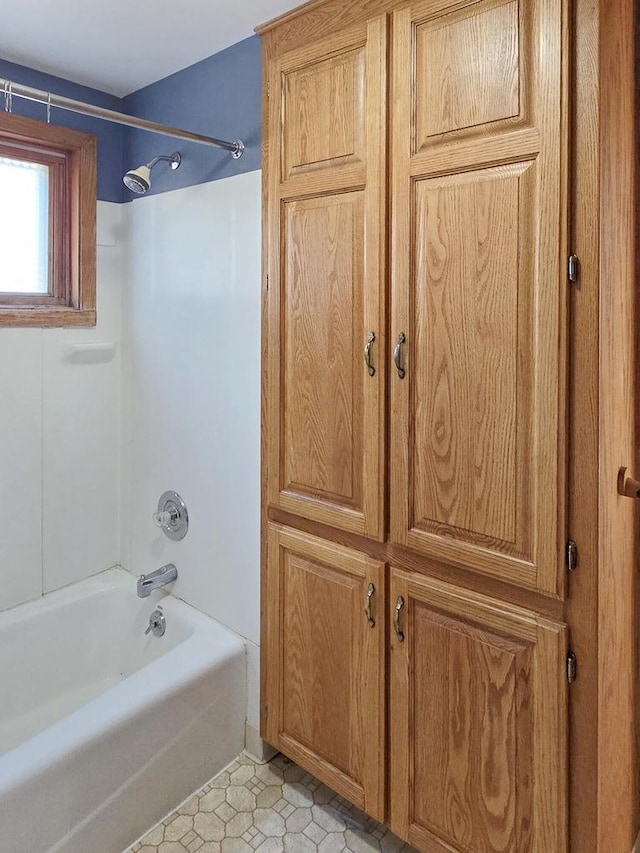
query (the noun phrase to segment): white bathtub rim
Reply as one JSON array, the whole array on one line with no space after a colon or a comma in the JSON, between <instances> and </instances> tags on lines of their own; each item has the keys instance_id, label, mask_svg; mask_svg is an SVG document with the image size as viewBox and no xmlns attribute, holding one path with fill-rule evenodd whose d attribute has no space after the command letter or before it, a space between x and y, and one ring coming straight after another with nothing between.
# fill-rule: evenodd
<instances>
[{"instance_id":1,"label":"white bathtub rim","mask_svg":"<svg viewBox=\"0 0 640 853\"><path fill-rule=\"evenodd\" d=\"M40 597L17 605L9 609L0 611L0 630L1 630L63 606L83 600L88 600L101 592L120 589L130 591L132 575L120 565L116 565L101 571L87 578L72 583L59 589L46 593Z\"/></svg>"},{"instance_id":2,"label":"white bathtub rim","mask_svg":"<svg viewBox=\"0 0 640 853\"><path fill-rule=\"evenodd\" d=\"M118 563L89 577L72 583L59 589L46 593L42 596L14 606L6 610L0 610L0 630L68 604L86 600L105 591L121 589L129 593L134 592L138 577ZM169 586L154 591L146 598L140 600L151 605L150 610L155 606L176 601L187 607L195 620L202 624L213 622L244 642L242 637L230 628L213 617L199 610L174 594Z\"/></svg>"}]
</instances>

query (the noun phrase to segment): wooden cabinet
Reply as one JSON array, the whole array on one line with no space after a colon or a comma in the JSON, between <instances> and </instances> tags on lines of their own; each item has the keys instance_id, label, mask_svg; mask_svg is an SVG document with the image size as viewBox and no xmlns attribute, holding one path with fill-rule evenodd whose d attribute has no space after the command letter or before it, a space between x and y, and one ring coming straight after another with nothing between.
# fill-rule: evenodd
<instances>
[{"instance_id":1,"label":"wooden cabinet","mask_svg":"<svg viewBox=\"0 0 640 853\"><path fill-rule=\"evenodd\" d=\"M565 182L566 114L563 106L562 59L565 55L562 0L465 2L451 11L447 1L420 0L393 12L394 45L392 130L393 138L392 341L403 335L401 381L396 372L391 381L391 531L394 540L428 556L556 595L561 593L565 528L566 282L561 274L560 259L567 256Z\"/></svg>"},{"instance_id":2,"label":"wooden cabinet","mask_svg":"<svg viewBox=\"0 0 640 853\"><path fill-rule=\"evenodd\" d=\"M268 566L265 580L267 601L272 602L268 630L269 670L264 689L269 709L264 732L265 738L342 795L380 820L384 819L384 704L385 604L383 564L360 553L290 529L270 525L268 539Z\"/></svg>"},{"instance_id":3,"label":"wooden cabinet","mask_svg":"<svg viewBox=\"0 0 640 853\"><path fill-rule=\"evenodd\" d=\"M566 659L566 639L564 626L486 596L405 571L392 570L390 605L394 625L390 646L390 826L419 849L429 851L469 851L480 853L566 850L567 839L566 679L563 672Z\"/></svg>"},{"instance_id":4,"label":"wooden cabinet","mask_svg":"<svg viewBox=\"0 0 640 853\"><path fill-rule=\"evenodd\" d=\"M404 0L343 4L328 0L294 13L264 32L265 105L264 518L262 731L264 738L376 818L388 818L393 829L422 851L561 853L567 849L567 628L562 618L567 506L567 288L568 14L566 0ZM373 626L364 613L370 583L375 589Z\"/></svg>"},{"instance_id":5,"label":"wooden cabinet","mask_svg":"<svg viewBox=\"0 0 640 853\"><path fill-rule=\"evenodd\" d=\"M269 321L268 362L269 381L268 412L269 425L268 476L269 504L298 515L380 540L383 536L385 323L384 307L385 247L384 215L385 203L386 20L383 16L276 58L268 67L270 116L269 221L268 231ZM364 349L368 344L369 370L364 363Z\"/></svg>"}]
</instances>

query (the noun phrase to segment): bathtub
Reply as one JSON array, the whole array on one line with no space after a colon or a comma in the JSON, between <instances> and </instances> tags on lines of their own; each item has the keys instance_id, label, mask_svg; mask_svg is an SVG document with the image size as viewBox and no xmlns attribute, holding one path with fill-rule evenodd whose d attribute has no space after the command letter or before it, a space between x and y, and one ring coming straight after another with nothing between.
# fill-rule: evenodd
<instances>
[{"instance_id":1,"label":"bathtub","mask_svg":"<svg viewBox=\"0 0 640 853\"><path fill-rule=\"evenodd\" d=\"M115 569L0 614L0 853L119 853L241 752L244 742L246 676L244 643L215 622L162 590L143 600L136 597L135 578L121 569ZM166 617L166 633L162 638L144 634L151 612L160 603Z\"/></svg>"}]
</instances>

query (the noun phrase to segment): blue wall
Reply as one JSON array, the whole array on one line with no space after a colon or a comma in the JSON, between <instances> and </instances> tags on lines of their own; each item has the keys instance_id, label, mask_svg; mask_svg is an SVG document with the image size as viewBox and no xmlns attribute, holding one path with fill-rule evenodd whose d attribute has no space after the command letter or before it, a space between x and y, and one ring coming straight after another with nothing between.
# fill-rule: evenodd
<instances>
[{"instance_id":1,"label":"blue wall","mask_svg":"<svg viewBox=\"0 0 640 853\"><path fill-rule=\"evenodd\" d=\"M125 112L168 125L230 141L241 138L247 147L242 157L236 161L224 150L137 130L128 131L125 136L124 153L126 168L136 167L160 154L169 154L178 149L182 157L181 167L173 173L163 163L154 169L151 194L219 179L260 168L261 144L261 62L259 37L253 36L208 58L132 94L124 99Z\"/></svg>"},{"instance_id":2,"label":"blue wall","mask_svg":"<svg viewBox=\"0 0 640 853\"><path fill-rule=\"evenodd\" d=\"M52 123L92 133L98 137L98 200L125 203L137 197L122 184L122 176L126 170L147 162L159 154L169 154L177 149L182 155L182 164L175 173L162 163L154 170L151 194L211 181L260 168L261 128L261 62L259 37L253 36L198 63L135 92L123 99L0 59L0 77L30 86L183 129L231 141L241 137L247 147L240 160L235 160L224 150L129 128L58 109L52 108ZM13 113L46 121L46 106L14 97ZM0 92L0 109L4 109L4 101Z\"/></svg>"},{"instance_id":3,"label":"blue wall","mask_svg":"<svg viewBox=\"0 0 640 853\"><path fill-rule=\"evenodd\" d=\"M121 169L124 138L126 130L123 126L58 109L52 108L51 119L53 124L91 133L98 137L98 200L120 202L124 201ZM113 110L122 111L122 101L117 97L73 83L61 78L45 74L0 58L0 78L10 79L14 82L55 93L67 97L88 102ZM46 106L14 96L12 100L12 112L18 115L46 121ZM5 110L4 98L0 92L0 109Z\"/></svg>"}]
</instances>

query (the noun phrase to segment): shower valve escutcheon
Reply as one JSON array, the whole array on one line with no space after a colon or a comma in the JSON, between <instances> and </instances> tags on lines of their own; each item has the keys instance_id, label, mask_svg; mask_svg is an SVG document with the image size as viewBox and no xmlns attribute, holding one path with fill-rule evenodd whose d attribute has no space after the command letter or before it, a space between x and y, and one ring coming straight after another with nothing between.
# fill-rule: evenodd
<instances>
[{"instance_id":1,"label":"shower valve escutcheon","mask_svg":"<svg viewBox=\"0 0 640 853\"><path fill-rule=\"evenodd\" d=\"M160 498L158 503L157 510L153 515L153 520L156 525L162 529L167 537L175 541L183 539L187 535L189 520L186 506L180 495L174 491L166 491Z\"/></svg>"}]
</instances>

